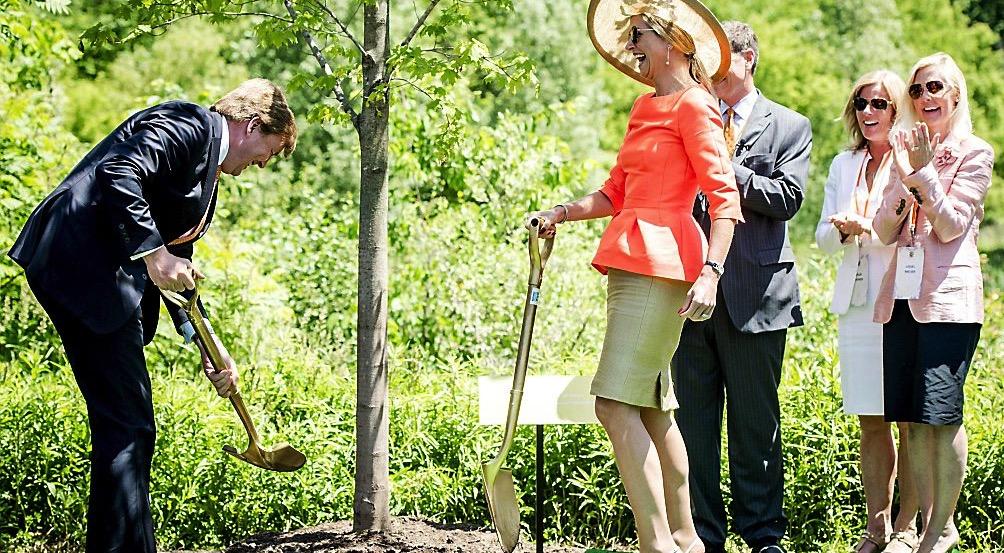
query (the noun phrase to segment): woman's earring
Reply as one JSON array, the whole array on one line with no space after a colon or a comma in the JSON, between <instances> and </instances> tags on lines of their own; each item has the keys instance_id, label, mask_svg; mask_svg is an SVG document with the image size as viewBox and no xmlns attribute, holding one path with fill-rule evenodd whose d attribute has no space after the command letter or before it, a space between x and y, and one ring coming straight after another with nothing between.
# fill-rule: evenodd
<instances>
[{"instance_id":1,"label":"woman's earring","mask_svg":"<svg viewBox=\"0 0 1004 553\"><path fill-rule=\"evenodd\" d=\"M670 55L672 51L672 48L668 48L670 49L667 49L667 54L666 59L664 63L668 66L670 63Z\"/></svg>"}]
</instances>

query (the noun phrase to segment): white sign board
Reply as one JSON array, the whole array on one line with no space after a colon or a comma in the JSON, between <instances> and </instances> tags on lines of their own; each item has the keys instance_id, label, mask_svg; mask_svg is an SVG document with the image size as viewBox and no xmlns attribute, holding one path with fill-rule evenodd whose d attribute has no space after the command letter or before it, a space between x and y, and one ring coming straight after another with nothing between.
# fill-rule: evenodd
<instances>
[{"instance_id":1,"label":"white sign board","mask_svg":"<svg viewBox=\"0 0 1004 553\"><path fill-rule=\"evenodd\" d=\"M531 425L574 424L598 424L594 411L594 397L588 393L593 376L550 376L526 376L518 424ZM512 376L494 377L479 377L479 422L483 425L504 425L509 407Z\"/></svg>"}]
</instances>

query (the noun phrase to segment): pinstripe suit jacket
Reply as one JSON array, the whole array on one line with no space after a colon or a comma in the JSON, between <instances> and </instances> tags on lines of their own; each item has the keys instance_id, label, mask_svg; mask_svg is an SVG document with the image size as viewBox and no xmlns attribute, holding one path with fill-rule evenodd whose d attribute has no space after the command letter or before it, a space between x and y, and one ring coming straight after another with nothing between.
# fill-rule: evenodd
<instances>
[{"instance_id":1,"label":"pinstripe suit jacket","mask_svg":"<svg viewBox=\"0 0 1004 553\"><path fill-rule=\"evenodd\" d=\"M737 143L733 165L740 194L742 211L745 222L737 226L720 285L726 309L735 327L745 333L757 333L803 325L794 255L789 239L787 221L793 218L802 205L812 143L811 125L807 118L760 95ZM710 228L710 220L702 201L694 214L707 233Z\"/></svg>"}]
</instances>

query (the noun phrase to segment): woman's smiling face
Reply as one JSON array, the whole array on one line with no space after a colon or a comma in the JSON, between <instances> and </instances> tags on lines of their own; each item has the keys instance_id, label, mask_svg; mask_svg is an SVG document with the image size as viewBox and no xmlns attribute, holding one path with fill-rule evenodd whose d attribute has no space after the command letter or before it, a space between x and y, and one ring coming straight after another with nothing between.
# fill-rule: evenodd
<instances>
[{"instance_id":1,"label":"woman's smiling face","mask_svg":"<svg viewBox=\"0 0 1004 553\"><path fill-rule=\"evenodd\" d=\"M863 86L855 96L867 102L863 110L856 110L857 123L864 138L870 142L887 142L894 118L894 105L884 87L879 82ZM880 105L884 99L887 105L886 109L877 109L873 104L873 100L879 100Z\"/></svg>"},{"instance_id":2,"label":"woman's smiling face","mask_svg":"<svg viewBox=\"0 0 1004 553\"><path fill-rule=\"evenodd\" d=\"M929 66L921 69L917 72L913 80L908 86L915 92L919 84L920 95L916 98L911 97L912 102L919 119L926 123L932 134L940 134L943 138L951 131L951 119L958 102L958 90L948 80L944 74L935 66ZM937 84L929 83L941 83L942 89L932 94L931 88L938 88Z\"/></svg>"},{"instance_id":3,"label":"woman's smiling face","mask_svg":"<svg viewBox=\"0 0 1004 553\"><path fill-rule=\"evenodd\" d=\"M631 17L630 26L638 31L630 34L624 48L634 56L638 64L638 70L644 77L654 80L654 75L656 68L665 67L669 46L640 14Z\"/></svg>"}]
</instances>

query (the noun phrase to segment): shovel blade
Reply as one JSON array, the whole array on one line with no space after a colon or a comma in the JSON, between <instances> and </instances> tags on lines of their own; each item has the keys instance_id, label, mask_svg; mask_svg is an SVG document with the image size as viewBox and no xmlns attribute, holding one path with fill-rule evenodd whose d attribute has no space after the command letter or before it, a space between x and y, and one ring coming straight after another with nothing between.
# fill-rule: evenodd
<instances>
[{"instance_id":1,"label":"shovel blade","mask_svg":"<svg viewBox=\"0 0 1004 553\"><path fill-rule=\"evenodd\" d=\"M519 510L512 473L510 469L484 464L483 473L490 514L500 543L503 549L507 553L514 551L519 541L520 523L520 517Z\"/></svg>"},{"instance_id":2,"label":"shovel blade","mask_svg":"<svg viewBox=\"0 0 1004 553\"><path fill-rule=\"evenodd\" d=\"M245 452L241 453L231 446L223 446L225 452L241 460L263 469L281 472L289 472L294 471L302 467L306 461L306 456L288 444L282 443L271 449L264 449L252 443Z\"/></svg>"}]
</instances>

